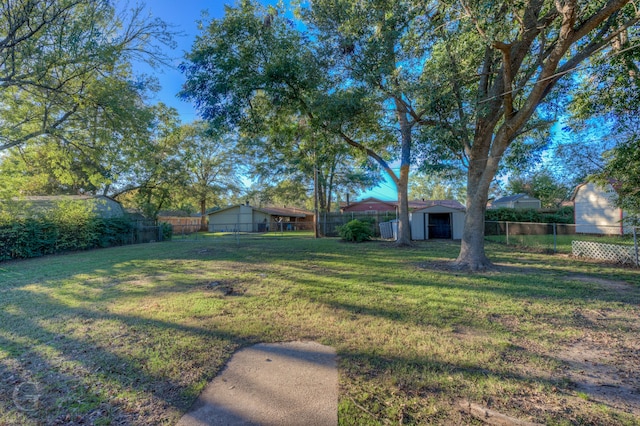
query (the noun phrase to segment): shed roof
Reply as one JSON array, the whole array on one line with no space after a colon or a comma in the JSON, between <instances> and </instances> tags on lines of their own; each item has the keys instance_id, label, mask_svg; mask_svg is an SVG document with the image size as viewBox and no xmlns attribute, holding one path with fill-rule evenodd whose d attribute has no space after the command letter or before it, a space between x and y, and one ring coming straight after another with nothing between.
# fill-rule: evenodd
<instances>
[{"instance_id":1,"label":"shed roof","mask_svg":"<svg viewBox=\"0 0 640 426\"><path fill-rule=\"evenodd\" d=\"M467 208L459 202L455 200L429 200L421 203L425 204L422 207L414 209L414 213L429 209L433 207L444 207L453 210L464 212Z\"/></svg>"}]
</instances>

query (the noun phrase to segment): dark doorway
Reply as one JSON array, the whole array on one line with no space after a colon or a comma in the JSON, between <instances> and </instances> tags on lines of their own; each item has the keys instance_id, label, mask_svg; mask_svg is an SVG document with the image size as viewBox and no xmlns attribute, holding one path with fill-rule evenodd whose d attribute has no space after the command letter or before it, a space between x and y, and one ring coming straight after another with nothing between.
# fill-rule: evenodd
<instances>
[{"instance_id":1,"label":"dark doorway","mask_svg":"<svg viewBox=\"0 0 640 426\"><path fill-rule=\"evenodd\" d=\"M428 230L429 233L428 238L431 239L452 239L451 218L451 213L434 213L428 215L428 223L429 221Z\"/></svg>"}]
</instances>

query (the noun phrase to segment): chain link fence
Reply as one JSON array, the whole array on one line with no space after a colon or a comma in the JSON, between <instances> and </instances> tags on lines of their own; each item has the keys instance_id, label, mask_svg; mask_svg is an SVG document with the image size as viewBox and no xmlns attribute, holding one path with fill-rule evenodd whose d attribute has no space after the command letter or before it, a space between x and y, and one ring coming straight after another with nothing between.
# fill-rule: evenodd
<instances>
[{"instance_id":1,"label":"chain link fence","mask_svg":"<svg viewBox=\"0 0 640 426\"><path fill-rule=\"evenodd\" d=\"M486 221L485 226L485 239L489 241L551 253L560 253L624 264L629 263L639 265L637 233L640 228L613 226L598 226L597 231L584 232L584 226L572 224L560 224ZM617 256L611 253L620 253Z\"/></svg>"}]
</instances>

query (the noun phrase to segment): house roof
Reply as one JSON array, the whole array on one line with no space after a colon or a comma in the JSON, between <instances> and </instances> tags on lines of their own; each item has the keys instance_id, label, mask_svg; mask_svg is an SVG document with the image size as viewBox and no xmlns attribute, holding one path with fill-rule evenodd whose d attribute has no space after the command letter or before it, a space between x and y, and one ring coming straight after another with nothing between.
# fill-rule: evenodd
<instances>
[{"instance_id":1,"label":"house roof","mask_svg":"<svg viewBox=\"0 0 640 426\"><path fill-rule=\"evenodd\" d=\"M341 208L346 208L357 205L369 203L377 203L389 205L390 207L394 207L398 204L397 203L396 201L385 201L372 197L368 197L359 201L351 202L351 203L347 205L346 203L341 203Z\"/></svg>"},{"instance_id":2,"label":"house roof","mask_svg":"<svg viewBox=\"0 0 640 426\"><path fill-rule=\"evenodd\" d=\"M463 210L465 209L464 205L455 200L426 200L408 200L409 210L415 210L422 209L434 206L439 206L448 207L454 209ZM398 201L384 201L371 197L362 200L351 204L349 206L343 205L342 208L365 203L370 202L374 202L388 205L394 208L398 206Z\"/></svg>"},{"instance_id":3,"label":"house roof","mask_svg":"<svg viewBox=\"0 0 640 426\"><path fill-rule=\"evenodd\" d=\"M306 211L302 209L293 208L289 208L283 207L284 208L274 207L259 207L247 206L254 210L260 212L273 216L298 217L303 218L314 213ZM239 204L224 208L208 213L209 216L217 214L238 207L243 206L243 204Z\"/></svg>"},{"instance_id":4,"label":"house roof","mask_svg":"<svg viewBox=\"0 0 640 426\"><path fill-rule=\"evenodd\" d=\"M23 196L18 198L14 198L15 201L22 202L28 204L30 209L42 212L56 208L58 202L68 201L92 203L94 211L103 217L120 217L125 215L125 210L119 202L109 197L102 195L50 195L48 196Z\"/></svg>"},{"instance_id":5,"label":"house roof","mask_svg":"<svg viewBox=\"0 0 640 426\"><path fill-rule=\"evenodd\" d=\"M302 209L293 208L289 208L283 207L284 208L274 207L263 207L255 209L266 213L275 216L299 217L303 218L309 215L313 215L313 213Z\"/></svg>"},{"instance_id":6,"label":"house roof","mask_svg":"<svg viewBox=\"0 0 640 426\"><path fill-rule=\"evenodd\" d=\"M524 197L529 197L529 198L537 200L536 198L528 196L527 194L521 193L519 194L518 194L502 197L493 201L493 204L500 203L506 203L516 201Z\"/></svg>"},{"instance_id":7,"label":"house roof","mask_svg":"<svg viewBox=\"0 0 640 426\"><path fill-rule=\"evenodd\" d=\"M595 187L600 189L602 190L606 190L607 188L606 189L607 184L603 185L598 183L588 182L583 182L575 187L570 198L570 200L575 201L575 197L576 197L579 190L583 187L590 183L593 183ZM613 179L609 179L609 181L608 185L610 185L613 190L613 191L618 192L620 188L620 186L619 181L617 181Z\"/></svg>"}]
</instances>

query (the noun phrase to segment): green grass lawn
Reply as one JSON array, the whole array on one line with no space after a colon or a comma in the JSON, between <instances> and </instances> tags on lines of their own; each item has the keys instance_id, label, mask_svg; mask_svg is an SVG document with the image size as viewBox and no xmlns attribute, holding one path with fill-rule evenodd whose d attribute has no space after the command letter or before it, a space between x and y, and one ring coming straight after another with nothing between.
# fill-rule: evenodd
<instances>
[{"instance_id":1,"label":"green grass lawn","mask_svg":"<svg viewBox=\"0 0 640 426\"><path fill-rule=\"evenodd\" d=\"M351 244L332 239L315 240L307 234L288 233L259 235L211 235L169 242L105 249L0 264L0 425L74 424L174 424L237 349L254 343L311 340L335 347L339 356L340 393L339 414L340 424L482 424L459 408L462 399L520 419L547 424L639 424L638 416L596 393L591 394L577 384L565 351L590 341L599 348L615 348L615 368L638 365L633 345L640 332L640 279L638 271L573 260L569 257L517 252L513 248L491 243L487 248L499 271L472 275L449 271L446 263L457 255L459 247L455 242L421 242L410 248L397 248L386 242Z\"/></svg>"}]
</instances>

